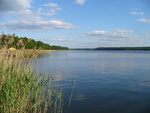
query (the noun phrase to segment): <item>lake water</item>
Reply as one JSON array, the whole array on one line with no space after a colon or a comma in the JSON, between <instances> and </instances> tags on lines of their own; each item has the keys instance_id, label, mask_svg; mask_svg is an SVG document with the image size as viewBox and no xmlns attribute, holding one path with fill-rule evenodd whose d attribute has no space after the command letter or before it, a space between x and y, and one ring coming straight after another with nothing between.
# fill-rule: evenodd
<instances>
[{"instance_id":1,"label":"lake water","mask_svg":"<svg viewBox=\"0 0 150 113\"><path fill-rule=\"evenodd\" d=\"M42 59L38 58L34 59L34 62L37 70L41 70L43 72L50 74L51 76L55 76L55 79L61 86L64 90L64 113L150 113L150 51L57 51L59 52L54 52L46 54ZM72 81L76 81L70 108L68 108L68 102L72 87Z\"/></svg>"}]
</instances>

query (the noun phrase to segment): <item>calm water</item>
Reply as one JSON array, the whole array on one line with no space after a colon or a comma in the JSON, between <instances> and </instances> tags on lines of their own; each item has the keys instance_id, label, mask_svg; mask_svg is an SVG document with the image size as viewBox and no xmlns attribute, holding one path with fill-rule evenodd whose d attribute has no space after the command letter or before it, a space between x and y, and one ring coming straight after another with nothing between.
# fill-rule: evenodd
<instances>
[{"instance_id":1,"label":"calm water","mask_svg":"<svg viewBox=\"0 0 150 113\"><path fill-rule=\"evenodd\" d=\"M35 64L37 70L40 70L53 76L55 76L55 80L63 87L65 93L64 102L64 113L150 113L150 51L59 51L61 52L55 52L44 55L46 56L42 59L38 58L34 60ZM68 111L68 102L71 91L72 86L71 81L76 80L75 88L73 94L71 106Z\"/></svg>"}]
</instances>

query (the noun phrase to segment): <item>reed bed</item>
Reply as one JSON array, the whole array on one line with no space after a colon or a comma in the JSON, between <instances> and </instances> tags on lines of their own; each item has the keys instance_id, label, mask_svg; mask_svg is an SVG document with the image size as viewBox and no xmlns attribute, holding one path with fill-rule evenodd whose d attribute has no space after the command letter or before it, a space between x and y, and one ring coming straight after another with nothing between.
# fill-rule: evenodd
<instances>
[{"instance_id":1,"label":"reed bed","mask_svg":"<svg viewBox=\"0 0 150 113\"><path fill-rule=\"evenodd\" d=\"M63 95L62 90L54 85L53 82L53 78L47 75L39 74L41 75L36 75L34 71L33 70L33 66L31 62L30 61L26 62L25 63L22 59L24 56L24 52L18 52L5 49L1 49L0 52L0 113L62 113L63 103L63 98L62 100Z\"/></svg>"}]
</instances>

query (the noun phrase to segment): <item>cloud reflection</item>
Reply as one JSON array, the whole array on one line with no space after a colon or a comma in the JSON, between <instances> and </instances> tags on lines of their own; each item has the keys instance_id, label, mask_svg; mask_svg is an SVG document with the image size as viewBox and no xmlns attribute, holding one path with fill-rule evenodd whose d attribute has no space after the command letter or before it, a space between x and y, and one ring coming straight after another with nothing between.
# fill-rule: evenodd
<instances>
[{"instance_id":1,"label":"cloud reflection","mask_svg":"<svg viewBox=\"0 0 150 113\"><path fill-rule=\"evenodd\" d=\"M129 89L132 91L140 91L146 87L150 87L150 80L140 80L138 81L134 84L129 85Z\"/></svg>"},{"instance_id":2,"label":"cloud reflection","mask_svg":"<svg viewBox=\"0 0 150 113\"><path fill-rule=\"evenodd\" d=\"M78 94L75 98L76 101L80 101L85 100L85 95L83 94Z\"/></svg>"}]
</instances>

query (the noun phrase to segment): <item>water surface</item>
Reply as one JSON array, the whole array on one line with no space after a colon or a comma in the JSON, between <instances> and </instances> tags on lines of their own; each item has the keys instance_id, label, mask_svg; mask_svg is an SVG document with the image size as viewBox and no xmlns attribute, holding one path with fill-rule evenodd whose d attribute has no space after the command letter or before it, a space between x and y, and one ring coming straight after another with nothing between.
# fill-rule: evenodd
<instances>
[{"instance_id":1,"label":"water surface","mask_svg":"<svg viewBox=\"0 0 150 113\"><path fill-rule=\"evenodd\" d=\"M55 80L63 87L65 95L64 98L64 113L150 113L150 51L60 51L56 52L45 54L46 56L41 59L38 58L34 60L35 65L37 70L41 70L43 72L50 74L51 76L55 76ZM71 81L76 81L75 87L70 108L68 108L68 102L71 91L72 86Z\"/></svg>"}]
</instances>

